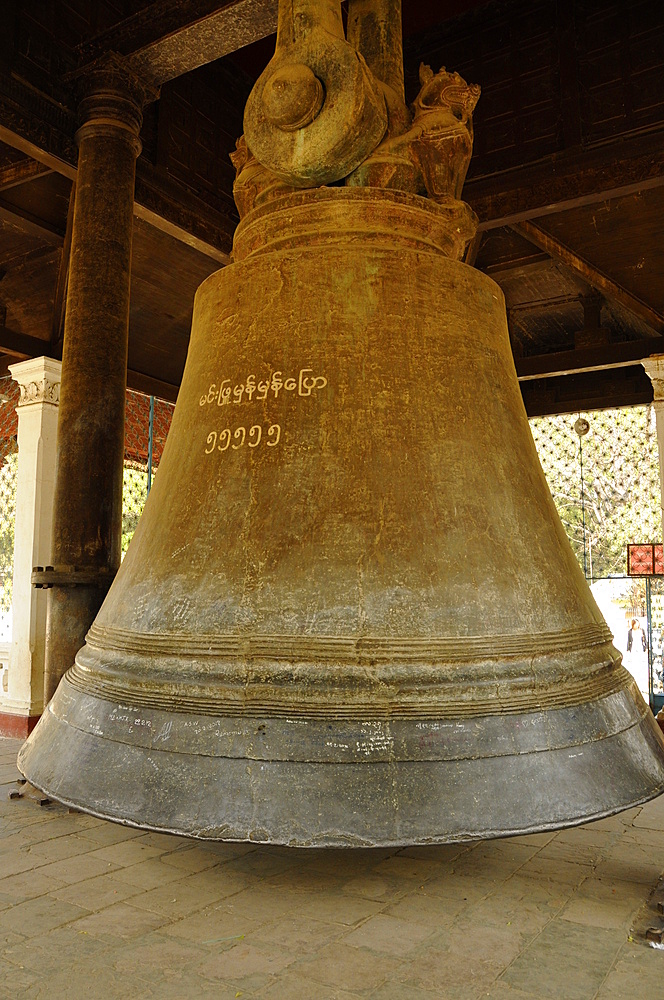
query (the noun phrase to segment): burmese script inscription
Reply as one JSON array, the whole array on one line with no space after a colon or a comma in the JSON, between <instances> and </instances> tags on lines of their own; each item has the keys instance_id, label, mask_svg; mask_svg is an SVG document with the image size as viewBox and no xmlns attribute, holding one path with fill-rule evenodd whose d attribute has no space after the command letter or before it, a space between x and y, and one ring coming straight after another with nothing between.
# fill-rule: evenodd
<instances>
[{"instance_id":1,"label":"burmese script inscription","mask_svg":"<svg viewBox=\"0 0 664 1000\"><path fill-rule=\"evenodd\" d=\"M281 425L273 424L268 427L265 436L261 425L253 425L248 430L243 426L237 427L233 432L229 427L219 432L213 430L208 434L205 454L212 454L215 450L223 452L229 449L238 450L246 445L250 448L257 448L262 442L268 447L274 447L278 445L281 435Z\"/></svg>"},{"instance_id":2,"label":"burmese script inscription","mask_svg":"<svg viewBox=\"0 0 664 1000\"><path fill-rule=\"evenodd\" d=\"M199 403L201 407L251 403L253 401L278 400L280 393L291 394L293 398L310 397L327 386L328 380L326 376L315 373L313 367L301 368L296 376L284 377L283 371L274 371L267 379L257 380L254 374L248 375L245 380L234 385L228 377L219 383L212 383L207 391L200 398ZM260 446L276 447L281 440L282 428L278 423L264 425L256 423L248 427L244 425L235 428L227 427L221 430L211 430L207 437L205 455L232 450L236 451L246 447L254 449Z\"/></svg>"},{"instance_id":3,"label":"burmese script inscription","mask_svg":"<svg viewBox=\"0 0 664 1000\"><path fill-rule=\"evenodd\" d=\"M273 372L269 378L257 381L255 375L249 374L243 382L233 385L228 377L219 383L212 383L207 392L200 397L199 405L203 407L210 405L223 406L233 404L250 403L254 400L265 401L271 392L276 400L281 392L294 394L299 397L309 397L326 386L328 381L325 376L314 374L313 368L302 368L296 377L284 377L282 370Z\"/></svg>"}]
</instances>

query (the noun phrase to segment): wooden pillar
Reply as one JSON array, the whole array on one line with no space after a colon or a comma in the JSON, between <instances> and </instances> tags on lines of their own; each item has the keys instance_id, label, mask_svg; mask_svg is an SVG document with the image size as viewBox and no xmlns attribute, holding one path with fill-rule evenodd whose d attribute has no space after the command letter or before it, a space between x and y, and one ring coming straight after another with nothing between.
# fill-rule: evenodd
<instances>
[{"instance_id":1,"label":"wooden pillar","mask_svg":"<svg viewBox=\"0 0 664 1000\"><path fill-rule=\"evenodd\" d=\"M110 56L97 63L86 75L77 139L79 152L64 333L53 525L52 565L39 581L49 587L45 669L45 703L49 700L66 670L72 665L120 563L125 404L132 232L136 156L140 153L139 133L148 92L119 56Z\"/></svg>"}]
</instances>

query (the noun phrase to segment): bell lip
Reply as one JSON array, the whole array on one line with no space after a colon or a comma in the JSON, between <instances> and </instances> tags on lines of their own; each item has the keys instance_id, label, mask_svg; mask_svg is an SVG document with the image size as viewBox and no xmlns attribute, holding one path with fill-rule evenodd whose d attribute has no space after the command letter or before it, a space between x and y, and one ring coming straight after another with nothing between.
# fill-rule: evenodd
<instances>
[{"instance_id":1,"label":"bell lip","mask_svg":"<svg viewBox=\"0 0 664 1000\"><path fill-rule=\"evenodd\" d=\"M211 843L249 843L261 846L288 847L311 850L332 849L363 850L383 847L440 846L447 844L477 842L485 840L505 839L539 833L573 828L614 816L633 808L646 804L664 793L664 782L639 799L603 811L564 821L538 824L528 827L453 835L445 838L423 837L417 840L403 840L372 842L355 842L350 838L317 842L305 842L297 840L260 839L252 837L207 836L201 833L184 832L176 827L159 826L107 814L63 797L56 797L47 789L31 779L22 771L19 764L18 768L27 780L39 791L63 805L96 818L134 829L166 834Z\"/></svg>"},{"instance_id":2,"label":"bell lip","mask_svg":"<svg viewBox=\"0 0 664 1000\"><path fill-rule=\"evenodd\" d=\"M318 848L429 845L516 836L580 825L640 805L664 792L664 744L659 728L648 712L619 732L587 743L582 732L577 741L561 749L512 754L499 757L468 757L460 761L354 762L340 765L208 756L139 747L76 728L49 711L19 753L18 767L30 782L52 798L97 817L132 827L199 839ZM574 710L551 711L549 725L574 723Z\"/></svg>"}]
</instances>

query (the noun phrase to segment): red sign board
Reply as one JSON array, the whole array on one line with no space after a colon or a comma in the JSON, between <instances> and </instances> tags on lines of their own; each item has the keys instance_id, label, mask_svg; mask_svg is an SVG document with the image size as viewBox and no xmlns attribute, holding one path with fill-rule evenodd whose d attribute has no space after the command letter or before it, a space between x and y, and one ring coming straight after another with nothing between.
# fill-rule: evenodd
<instances>
[{"instance_id":1,"label":"red sign board","mask_svg":"<svg viewBox=\"0 0 664 1000\"><path fill-rule=\"evenodd\" d=\"M637 576L664 575L664 544L653 544L633 543L627 545L627 574Z\"/></svg>"}]
</instances>

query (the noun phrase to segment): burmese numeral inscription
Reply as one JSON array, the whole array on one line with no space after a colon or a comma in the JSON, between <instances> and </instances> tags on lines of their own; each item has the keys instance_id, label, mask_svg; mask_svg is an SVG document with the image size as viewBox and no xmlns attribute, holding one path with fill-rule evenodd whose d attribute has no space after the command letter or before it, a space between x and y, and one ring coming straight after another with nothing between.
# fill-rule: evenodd
<instances>
[{"instance_id":1,"label":"burmese numeral inscription","mask_svg":"<svg viewBox=\"0 0 664 1000\"><path fill-rule=\"evenodd\" d=\"M314 393L326 387L328 379L324 376L314 374L313 368L302 368L297 377L283 377L283 371L274 371L268 379L256 381L255 375L251 374L247 376L245 381L232 385L230 379L223 379L220 384L212 383L207 392L202 395L199 402L199 406L214 405L220 406L232 404L249 403L253 400L264 401L271 392L276 400L281 392L292 393L300 397L310 397Z\"/></svg>"},{"instance_id":2,"label":"burmese numeral inscription","mask_svg":"<svg viewBox=\"0 0 664 1000\"><path fill-rule=\"evenodd\" d=\"M219 432L211 431L207 437L207 445L205 449L205 454L211 454L215 451L223 452L229 449L238 450L246 445L250 448L256 448L262 443L268 447L276 447L279 443L281 436L281 427L278 423L269 425L264 435L262 425L255 424L248 429L243 426L237 427L233 432L229 427Z\"/></svg>"}]
</instances>

